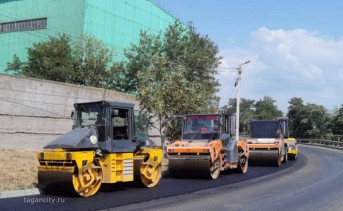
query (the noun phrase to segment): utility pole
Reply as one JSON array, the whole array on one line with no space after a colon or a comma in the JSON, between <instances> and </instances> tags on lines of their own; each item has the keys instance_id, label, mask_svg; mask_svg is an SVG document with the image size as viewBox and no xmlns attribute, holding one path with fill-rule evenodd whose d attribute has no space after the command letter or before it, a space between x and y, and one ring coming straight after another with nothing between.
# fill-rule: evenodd
<instances>
[{"instance_id":1,"label":"utility pole","mask_svg":"<svg viewBox=\"0 0 343 211\"><path fill-rule=\"evenodd\" d=\"M236 141L239 141L239 128L240 106L240 82L241 78L242 70L241 66L246 64L250 63L250 60L247 61L241 64L240 63L236 69L238 70L238 72L237 81L236 79L235 86L237 87L237 91L236 102L237 102L236 109Z\"/></svg>"}]
</instances>

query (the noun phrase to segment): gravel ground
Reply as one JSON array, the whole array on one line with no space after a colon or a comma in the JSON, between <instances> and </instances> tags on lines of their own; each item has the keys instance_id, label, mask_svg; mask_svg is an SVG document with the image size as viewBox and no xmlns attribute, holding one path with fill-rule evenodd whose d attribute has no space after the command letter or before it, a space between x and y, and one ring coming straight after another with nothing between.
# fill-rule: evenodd
<instances>
[{"instance_id":1,"label":"gravel ground","mask_svg":"<svg viewBox=\"0 0 343 211\"><path fill-rule=\"evenodd\" d=\"M38 161L36 155L36 150L23 150L5 149L1 149L0 152L0 191L19 190L30 189L35 187L37 183L37 171Z\"/></svg>"}]
</instances>

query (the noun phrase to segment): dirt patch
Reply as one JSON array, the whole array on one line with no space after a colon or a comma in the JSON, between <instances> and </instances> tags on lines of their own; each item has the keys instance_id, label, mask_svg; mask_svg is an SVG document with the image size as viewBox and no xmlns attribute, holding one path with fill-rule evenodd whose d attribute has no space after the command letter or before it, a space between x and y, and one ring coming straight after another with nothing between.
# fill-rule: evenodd
<instances>
[{"instance_id":1,"label":"dirt patch","mask_svg":"<svg viewBox=\"0 0 343 211\"><path fill-rule=\"evenodd\" d=\"M8 150L2 149L0 152L0 191L20 190L27 189L35 188L37 181L37 171L38 161L36 155L37 151L31 150Z\"/></svg>"}]
</instances>

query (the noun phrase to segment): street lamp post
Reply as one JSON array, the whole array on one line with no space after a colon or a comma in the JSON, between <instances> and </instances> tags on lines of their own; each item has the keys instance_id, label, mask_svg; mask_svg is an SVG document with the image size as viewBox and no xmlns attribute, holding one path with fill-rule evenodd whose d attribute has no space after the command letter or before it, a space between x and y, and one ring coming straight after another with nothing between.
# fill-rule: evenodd
<instances>
[{"instance_id":1,"label":"street lamp post","mask_svg":"<svg viewBox=\"0 0 343 211\"><path fill-rule=\"evenodd\" d=\"M238 70L238 76L235 85L237 87L237 91L236 102L237 102L236 107L236 136L236 141L239 141L239 120L240 114L239 116L240 110L240 83L242 70L241 66L246 64L250 63L250 60L247 61L241 64L240 63L236 69Z\"/></svg>"}]
</instances>

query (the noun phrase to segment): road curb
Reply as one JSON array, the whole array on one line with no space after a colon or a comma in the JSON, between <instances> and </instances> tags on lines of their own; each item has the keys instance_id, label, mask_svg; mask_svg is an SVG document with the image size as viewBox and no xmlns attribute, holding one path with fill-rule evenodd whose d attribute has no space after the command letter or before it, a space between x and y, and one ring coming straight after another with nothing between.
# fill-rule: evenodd
<instances>
[{"instance_id":1,"label":"road curb","mask_svg":"<svg viewBox=\"0 0 343 211\"><path fill-rule=\"evenodd\" d=\"M11 191L0 192L0 199L8 198L19 197L26 196L39 195L41 193L39 189L38 188L34 188L34 189L21 190Z\"/></svg>"}]
</instances>

